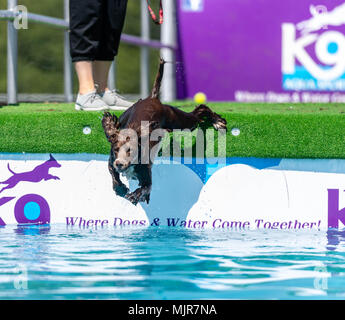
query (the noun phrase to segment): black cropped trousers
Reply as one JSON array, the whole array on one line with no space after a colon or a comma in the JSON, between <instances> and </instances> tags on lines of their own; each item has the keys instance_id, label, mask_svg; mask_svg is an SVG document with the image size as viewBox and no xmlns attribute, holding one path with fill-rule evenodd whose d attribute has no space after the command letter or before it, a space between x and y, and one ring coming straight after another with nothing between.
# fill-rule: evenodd
<instances>
[{"instance_id":1,"label":"black cropped trousers","mask_svg":"<svg viewBox=\"0 0 345 320\"><path fill-rule=\"evenodd\" d=\"M118 52L121 34L123 29L127 6L127 0L70 0L70 52L73 62L82 61L112 61Z\"/></svg>"}]
</instances>

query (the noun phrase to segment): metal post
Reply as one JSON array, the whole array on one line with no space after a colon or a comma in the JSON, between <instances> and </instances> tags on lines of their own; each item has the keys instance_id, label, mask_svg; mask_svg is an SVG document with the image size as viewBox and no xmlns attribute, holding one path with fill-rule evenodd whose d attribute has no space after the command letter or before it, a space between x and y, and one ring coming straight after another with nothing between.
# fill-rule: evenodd
<instances>
[{"instance_id":1,"label":"metal post","mask_svg":"<svg viewBox=\"0 0 345 320\"><path fill-rule=\"evenodd\" d=\"M176 99L176 77L175 50L164 48L161 51L161 57L166 61L170 62L165 65L164 74L162 81L162 87L161 100L165 102L172 101ZM163 0L162 3L164 10L164 21L162 25L161 34L161 41L164 45L168 45L176 48L176 0Z\"/></svg>"},{"instance_id":2,"label":"metal post","mask_svg":"<svg viewBox=\"0 0 345 320\"><path fill-rule=\"evenodd\" d=\"M64 89L65 101L68 102L72 102L73 100L73 77L72 64L70 54L69 30L70 29L67 29L64 33ZM64 19L68 24L69 26L69 0L64 0Z\"/></svg>"},{"instance_id":3,"label":"metal post","mask_svg":"<svg viewBox=\"0 0 345 320\"><path fill-rule=\"evenodd\" d=\"M149 61L149 48L145 46L141 46L141 79L140 83L141 93L141 98L146 98L149 94L149 81L150 81L149 77L150 71L149 73L150 68ZM145 41L150 41L150 23L147 5L147 0L141 0L141 39Z\"/></svg>"},{"instance_id":4,"label":"metal post","mask_svg":"<svg viewBox=\"0 0 345 320\"><path fill-rule=\"evenodd\" d=\"M7 23L7 83L7 95L8 105L14 105L18 104L17 95L17 73L18 51L18 36L17 31L14 25L14 21L10 19ZM14 11L17 4L17 0L8 0L8 10Z\"/></svg>"},{"instance_id":5,"label":"metal post","mask_svg":"<svg viewBox=\"0 0 345 320\"><path fill-rule=\"evenodd\" d=\"M108 88L111 90L115 90L116 88L116 58L112 63L109 71L108 80Z\"/></svg>"}]
</instances>

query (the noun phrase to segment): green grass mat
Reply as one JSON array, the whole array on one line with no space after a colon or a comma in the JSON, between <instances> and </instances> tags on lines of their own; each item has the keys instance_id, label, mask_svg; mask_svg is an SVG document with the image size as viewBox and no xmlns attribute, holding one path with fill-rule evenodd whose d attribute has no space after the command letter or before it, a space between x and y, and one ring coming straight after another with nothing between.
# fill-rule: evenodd
<instances>
[{"instance_id":1,"label":"green grass mat","mask_svg":"<svg viewBox=\"0 0 345 320\"><path fill-rule=\"evenodd\" d=\"M264 104L216 103L208 102L210 107L227 119L229 132L226 137L226 153L228 157L300 158L345 158L345 104ZM0 108L0 152L53 153L90 153L109 154L109 145L105 138L101 124L102 112L89 112L75 111L72 104L59 104L49 103L27 104L23 103L18 106L7 106ZM187 101L172 104L176 106L184 105L183 110L190 111L194 108L195 104ZM239 136L232 136L231 128L238 128L242 131ZM83 134L83 129L87 125L93 130L90 135ZM206 151L207 156L213 155L209 147ZM121 112L115 112L118 116Z\"/></svg>"}]
</instances>

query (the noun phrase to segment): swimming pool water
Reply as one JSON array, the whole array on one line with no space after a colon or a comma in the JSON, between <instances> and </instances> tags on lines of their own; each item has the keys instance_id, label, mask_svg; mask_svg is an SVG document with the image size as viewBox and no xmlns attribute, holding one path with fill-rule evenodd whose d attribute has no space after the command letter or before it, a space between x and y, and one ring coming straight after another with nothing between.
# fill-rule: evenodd
<instances>
[{"instance_id":1,"label":"swimming pool water","mask_svg":"<svg viewBox=\"0 0 345 320\"><path fill-rule=\"evenodd\" d=\"M260 230L254 231L242 230L191 230L170 227L85 229L60 225L45 226L5 227L0 228L0 299L214 299L345 299L345 232L333 230L327 231L296 231Z\"/></svg>"}]
</instances>

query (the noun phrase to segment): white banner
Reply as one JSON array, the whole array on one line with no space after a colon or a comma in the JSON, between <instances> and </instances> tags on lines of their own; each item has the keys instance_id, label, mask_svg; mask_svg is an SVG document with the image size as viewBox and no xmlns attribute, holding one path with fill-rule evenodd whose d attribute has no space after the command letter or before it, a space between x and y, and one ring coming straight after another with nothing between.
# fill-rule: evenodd
<instances>
[{"instance_id":1,"label":"white banner","mask_svg":"<svg viewBox=\"0 0 345 320\"><path fill-rule=\"evenodd\" d=\"M198 201L189 212L187 220L198 221L206 228L224 229L228 228L273 229L281 230L292 229L298 230L305 229L319 230L331 227L338 228L343 227L345 216L341 209L345 207L345 174L278 170L265 169L259 170L246 165L237 164L225 167L217 171L208 181L202 190ZM190 223L191 228L195 225Z\"/></svg>"},{"instance_id":2,"label":"white banner","mask_svg":"<svg viewBox=\"0 0 345 320\"><path fill-rule=\"evenodd\" d=\"M203 184L197 175L192 170L181 164L168 165L164 164L155 165L153 169L153 183L150 201L149 205L139 203L136 207L127 200L116 195L112 188L112 181L107 161L98 161L56 160L52 155L46 155L46 160L0 160L0 225L38 223L63 223L70 225L85 227L125 226L148 226L155 218L164 219L168 217L174 217L185 218L190 208L196 202ZM137 184L122 177L123 182L133 191L137 188Z\"/></svg>"},{"instance_id":3,"label":"white banner","mask_svg":"<svg viewBox=\"0 0 345 320\"><path fill-rule=\"evenodd\" d=\"M0 225L62 223L69 226L88 227L132 226L137 227L157 226L184 227L192 229L264 229L287 230L318 230L331 228L342 228L345 224L345 173L335 173L282 170L281 167L258 169L242 164L233 164L218 169L204 185L198 175L191 168L179 163L155 164L152 171L153 181L150 204L140 203L136 206L125 199L114 194L106 160L57 160L51 155L44 155L42 160L20 160L20 156L15 159L0 159ZM137 184L122 177L125 184L133 191L137 188Z\"/></svg>"}]
</instances>

